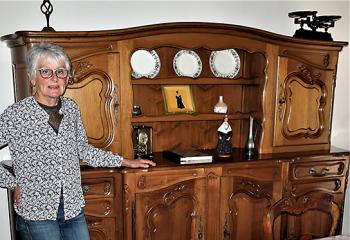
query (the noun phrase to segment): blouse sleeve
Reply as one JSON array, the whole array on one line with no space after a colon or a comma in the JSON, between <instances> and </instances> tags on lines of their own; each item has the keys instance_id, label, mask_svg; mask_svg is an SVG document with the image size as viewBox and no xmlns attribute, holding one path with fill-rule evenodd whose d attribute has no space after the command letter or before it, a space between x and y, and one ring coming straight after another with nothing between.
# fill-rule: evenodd
<instances>
[{"instance_id":1,"label":"blouse sleeve","mask_svg":"<svg viewBox=\"0 0 350 240\"><path fill-rule=\"evenodd\" d=\"M87 163L89 166L96 167L120 167L122 164L123 157L117 154L97 148L88 143L86 132L81 118L80 112L78 109L77 127L76 131L77 133L78 149L79 157L82 161Z\"/></svg>"},{"instance_id":2,"label":"blouse sleeve","mask_svg":"<svg viewBox=\"0 0 350 240\"><path fill-rule=\"evenodd\" d=\"M8 143L9 131L10 126L11 118L7 116L6 112L5 112L0 115L0 148L4 146ZM16 183L15 177L7 170L0 164L0 187L13 189L14 188L15 188L17 184Z\"/></svg>"}]
</instances>

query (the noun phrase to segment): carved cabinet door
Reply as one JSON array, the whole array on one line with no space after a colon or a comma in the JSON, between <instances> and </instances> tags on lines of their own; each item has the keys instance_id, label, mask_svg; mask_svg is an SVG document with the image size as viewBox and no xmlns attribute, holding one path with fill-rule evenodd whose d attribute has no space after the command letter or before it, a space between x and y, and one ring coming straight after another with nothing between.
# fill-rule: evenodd
<instances>
[{"instance_id":1,"label":"carved cabinet door","mask_svg":"<svg viewBox=\"0 0 350 240\"><path fill-rule=\"evenodd\" d=\"M64 96L71 98L79 105L84 126L86 130L89 142L97 147L120 153L121 148L120 143L119 116L118 112L120 111L119 106L120 99L119 88L119 54L113 50L113 46L106 44L99 46L95 44L92 46L85 46L80 43L78 48L71 45L64 46L72 61L74 76L70 81Z\"/></svg>"},{"instance_id":2,"label":"carved cabinet door","mask_svg":"<svg viewBox=\"0 0 350 240\"><path fill-rule=\"evenodd\" d=\"M291 49L282 49L278 58L278 69L275 114L274 146L285 146L311 144L325 144L329 147L329 141L331 118L330 114L332 107L333 85L335 78L337 55L328 53L325 51L311 51Z\"/></svg>"},{"instance_id":3,"label":"carved cabinet door","mask_svg":"<svg viewBox=\"0 0 350 240\"><path fill-rule=\"evenodd\" d=\"M223 169L223 174L221 178L220 216L221 234L220 239L229 240L227 239L264 240L263 220L268 210L274 202L281 198L282 194L282 164L265 164L259 165L257 164L249 169L245 169L234 167L228 167Z\"/></svg>"},{"instance_id":4,"label":"carved cabinet door","mask_svg":"<svg viewBox=\"0 0 350 240\"><path fill-rule=\"evenodd\" d=\"M346 186L348 170L348 156L333 157L331 156L322 156L320 157L307 157L301 158L290 164L289 180L291 185L288 197L290 208L293 210L288 218L288 228L287 235L291 238L295 238L304 235L315 238L327 237L330 234L340 234L341 226L340 212L342 211L344 202L343 202ZM316 218L318 221L311 221Z\"/></svg>"},{"instance_id":5,"label":"carved cabinet door","mask_svg":"<svg viewBox=\"0 0 350 240\"><path fill-rule=\"evenodd\" d=\"M141 176L137 186L144 191L136 193L134 211L135 211L133 233L133 239L144 240L172 240L205 239L205 218L206 180L202 175L202 170L198 169L194 170L187 170L180 173L176 171L171 171Z\"/></svg>"}]
</instances>

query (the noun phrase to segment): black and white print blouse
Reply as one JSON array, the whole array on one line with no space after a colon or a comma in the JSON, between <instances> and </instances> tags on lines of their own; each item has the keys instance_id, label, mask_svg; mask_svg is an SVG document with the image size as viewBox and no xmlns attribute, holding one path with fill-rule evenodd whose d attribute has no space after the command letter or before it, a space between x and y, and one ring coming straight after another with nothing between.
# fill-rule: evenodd
<instances>
[{"instance_id":1,"label":"black and white print blouse","mask_svg":"<svg viewBox=\"0 0 350 240\"><path fill-rule=\"evenodd\" d=\"M57 216L57 211L62 190L63 195L65 219L69 219L78 215L85 204L82 191L79 160L83 161L94 167L120 167L123 159L121 156L96 148L89 144L82 121L79 108L74 101L65 97L61 97L62 106L60 112L63 116L57 135L48 122L49 116L33 97L28 97L8 107L0 116L0 147L8 144L13 164L14 177L0 165L0 186L12 189L19 185L21 192L18 207L14 206L17 214L28 220L55 220Z\"/></svg>"}]
</instances>

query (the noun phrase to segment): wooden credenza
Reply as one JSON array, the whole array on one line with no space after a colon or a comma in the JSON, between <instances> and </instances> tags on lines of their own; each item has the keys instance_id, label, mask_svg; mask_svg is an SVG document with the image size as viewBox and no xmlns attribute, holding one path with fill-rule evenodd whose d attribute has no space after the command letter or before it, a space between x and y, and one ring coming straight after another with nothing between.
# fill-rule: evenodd
<instances>
[{"instance_id":1,"label":"wooden credenza","mask_svg":"<svg viewBox=\"0 0 350 240\"><path fill-rule=\"evenodd\" d=\"M336 227L334 233L340 234L349 161L349 153L341 151L311 153L262 155L257 159L246 160L243 152L236 148L232 160L217 160L211 164L180 166L156 154L157 167L148 170L122 169L100 169L86 168L82 170L83 188L88 190L86 194L87 205L85 209L92 239L255 239L266 239L264 230L265 218L269 211L278 207L279 202L287 201L295 214L283 214L273 223L274 239L295 239L302 236L306 236L315 238L328 236L332 226ZM323 207L303 212L303 207L318 203L311 198L315 194L323 194L340 214L334 223L332 213L324 212Z\"/></svg>"},{"instance_id":2,"label":"wooden credenza","mask_svg":"<svg viewBox=\"0 0 350 240\"><path fill-rule=\"evenodd\" d=\"M278 205L285 213L276 219L273 231L276 239L307 234L315 236L327 236L332 225L336 224L336 232L340 231L349 160L349 152L330 150L331 124L338 55L347 42L315 41L288 37L256 29L226 24L204 23L168 23L110 31L40 32L21 31L1 38L11 49L16 101L32 94L33 90L26 78L25 54L32 44L42 41L55 42L62 46L72 59L74 77L69 84L65 95L75 100L81 108L82 116L90 143L98 147L119 153L128 158L134 158L132 132L134 126L141 125L152 128L152 146L158 166L149 170L131 169L82 169L82 182L87 204L85 209L92 239L264 239L267 227L266 216L270 216ZM161 151L176 149L214 149L217 141L216 131L223 118L223 114L213 113L213 108L219 97L223 96L229 110L227 114L233 130L232 146L235 151L233 159L202 165L180 166L163 159ZM195 113L168 114L165 110L162 89L166 85L187 85L191 87ZM233 78L216 76L210 66L210 57L213 51L234 49L239 56L240 66L238 73ZM134 77L131 59L137 49L155 53L159 58L160 71L154 76ZM179 76L173 66L174 57L181 50L191 50L199 56L202 66L200 74L194 78ZM248 119L251 114L255 120L255 146L256 156L251 160L246 160L243 151L248 135ZM141 106L142 115L132 116L133 105ZM332 203L332 216L323 210ZM310 205L321 208L304 212ZM339 218L333 218L335 210L339 212ZM285 210L294 210L286 215Z\"/></svg>"}]
</instances>

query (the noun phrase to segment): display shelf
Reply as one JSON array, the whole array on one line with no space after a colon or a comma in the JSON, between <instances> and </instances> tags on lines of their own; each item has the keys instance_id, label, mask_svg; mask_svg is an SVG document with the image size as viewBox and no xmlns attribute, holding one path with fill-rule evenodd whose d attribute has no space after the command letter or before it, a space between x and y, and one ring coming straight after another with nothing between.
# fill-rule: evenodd
<instances>
[{"instance_id":1,"label":"display shelf","mask_svg":"<svg viewBox=\"0 0 350 240\"><path fill-rule=\"evenodd\" d=\"M192 114L172 114L156 115L134 116L131 120L132 123L139 123L160 122L166 122L187 121L214 121L221 120L224 118L225 114L208 113L194 113ZM231 120L239 120L248 119L249 115L254 114L255 113L252 112L248 113L239 113L227 114L228 118Z\"/></svg>"},{"instance_id":2,"label":"display shelf","mask_svg":"<svg viewBox=\"0 0 350 240\"><path fill-rule=\"evenodd\" d=\"M180 77L182 78L178 78L156 79L146 79L148 78L133 79L131 82L132 85L154 85L156 84L163 85L181 84L181 85L185 84L198 85L206 85L204 84L211 85L259 85L262 81L261 77L251 78L226 79L224 78L201 78L195 79L187 77Z\"/></svg>"}]
</instances>

